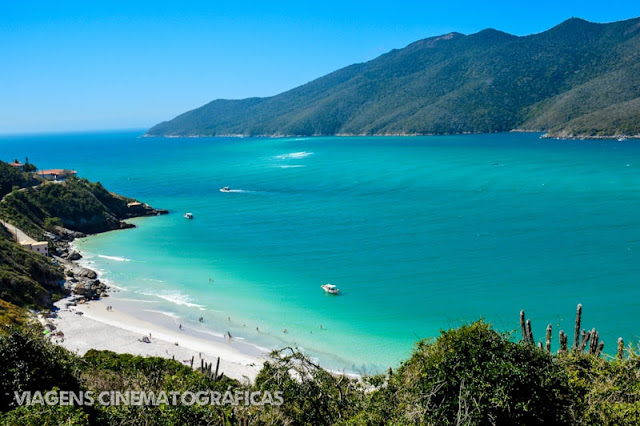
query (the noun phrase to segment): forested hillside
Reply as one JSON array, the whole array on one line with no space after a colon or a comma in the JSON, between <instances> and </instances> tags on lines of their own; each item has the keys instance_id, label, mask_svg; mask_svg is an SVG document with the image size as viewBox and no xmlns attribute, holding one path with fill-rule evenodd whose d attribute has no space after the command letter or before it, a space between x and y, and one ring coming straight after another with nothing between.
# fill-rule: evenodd
<instances>
[{"instance_id":1,"label":"forested hillside","mask_svg":"<svg viewBox=\"0 0 640 426\"><path fill-rule=\"evenodd\" d=\"M274 97L237 100L217 100L150 128L146 136L212 136L233 135L256 136L311 135L410 135L497 132L514 130L543 131L562 136L595 136L640 135L640 18L606 24L597 24L574 18L542 33L520 37L489 29L468 36L456 33L420 40L402 49L394 50L368 62L350 66Z\"/></svg>"}]
</instances>

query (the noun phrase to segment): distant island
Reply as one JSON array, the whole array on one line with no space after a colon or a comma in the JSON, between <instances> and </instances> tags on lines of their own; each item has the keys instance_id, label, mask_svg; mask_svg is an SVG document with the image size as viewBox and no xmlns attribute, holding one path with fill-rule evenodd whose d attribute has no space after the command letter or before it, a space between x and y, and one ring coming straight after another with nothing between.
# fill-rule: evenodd
<instances>
[{"instance_id":1,"label":"distant island","mask_svg":"<svg viewBox=\"0 0 640 426\"><path fill-rule=\"evenodd\" d=\"M592 23L578 18L572 18L542 33L519 37L492 29L487 29L471 35L452 33L415 42L402 49L393 50L369 62L351 65L294 89L271 97L236 100L217 100L154 126L144 135L148 137L244 136L397 135L433 135L519 131L545 132L548 137L576 138L587 137L616 138L640 136L640 18L605 24Z\"/></svg>"}]
</instances>

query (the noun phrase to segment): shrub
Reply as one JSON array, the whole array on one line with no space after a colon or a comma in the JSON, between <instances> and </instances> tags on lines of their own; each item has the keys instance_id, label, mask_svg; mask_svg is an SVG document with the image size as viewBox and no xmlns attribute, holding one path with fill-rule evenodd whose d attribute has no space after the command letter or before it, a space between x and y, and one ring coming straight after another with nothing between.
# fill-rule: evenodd
<instances>
[{"instance_id":1,"label":"shrub","mask_svg":"<svg viewBox=\"0 0 640 426\"><path fill-rule=\"evenodd\" d=\"M37 391L45 392L56 387L70 391L80 391L80 386L75 374L79 361L73 354L60 347L52 345L44 340L41 329L34 327L17 327L11 326L6 329L6 335L0 337L0 398L0 411L5 411L15 405L14 392Z\"/></svg>"},{"instance_id":2,"label":"shrub","mask_svg":"<svg viewBox=\"0 0 640 426\"><path fill-rule=\"evenodd\" d=\"M553 356L530 345L512 342L507 335L498 333L482 320L455 330L444 331L436 341L425 340L418 342L413 354L390 379L387 388L382 395L384 402L378 405L392 410L393 417L401 423L456 424L500 423L519 424L534 424L546 422L553 424L570 423L570 391L565 370L554 362ZM371 411L371 415L385 416L376 411L374 406Z\"/></svg>"}]
</instances>

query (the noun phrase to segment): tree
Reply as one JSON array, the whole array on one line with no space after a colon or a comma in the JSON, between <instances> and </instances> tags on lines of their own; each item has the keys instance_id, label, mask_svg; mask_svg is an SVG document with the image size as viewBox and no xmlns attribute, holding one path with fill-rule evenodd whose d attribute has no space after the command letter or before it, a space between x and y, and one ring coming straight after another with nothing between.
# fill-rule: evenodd
<instances>
[{"instance_id":1,"label":"tree","mask_svg":"<svg viewBox=\"0 0 640 426\"><path fill-rule=\"evenodd\" d=\"M556 363L552 355L538 349L532 345L512 342L507 335L501 334L491 329L490 325L480 321L453 330L443 331L436 341L425 340L418 342L413 354L388 381L388 385L367 412L367 418L386 418L379 410L392 410L391 418L398 423L455 424L567 424L571 423L570 412L571 398L566 370Z\"/></svg>"}]
</instances>

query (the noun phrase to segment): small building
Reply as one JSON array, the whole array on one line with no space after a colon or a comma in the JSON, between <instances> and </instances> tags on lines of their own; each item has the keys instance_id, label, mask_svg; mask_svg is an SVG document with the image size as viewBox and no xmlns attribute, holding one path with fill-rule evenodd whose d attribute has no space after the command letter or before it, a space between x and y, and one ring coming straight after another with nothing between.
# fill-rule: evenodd
<instances>
[{"instance_id":1,"label":"small building","mask_svg":"<svg viewBox=\"0 0 640 426\"><path fill-rule=\"evenodd\" d=\"M23 163L17 162L13 162L8 164L11 166L17 168L21 171L23 171L24 165Z\"/></svg>"},{"instance_id":2,"label":"small building","mask_svg":"<svg viewBox=\"0 0 640 426\"><path fill-rule=\"evenodd\" d=\"M77 172L73 170L61 169L49 169L47 170L41 170L37 172L37 175L46 180L53 181L61 181L66 179L69 177L77 175Z\"/></svg>"},{"instance_id":3,"label":"small building","mask_svg":"<svg viewBox=\"0 0 640 426\"><path fill-rule=\"evenodd\" d=\"M29 249L45 256L48 256L48 242L44 241L45 242L38 242L20 241L20 245L27 249Z\"/></svg>"}]
</instances>

